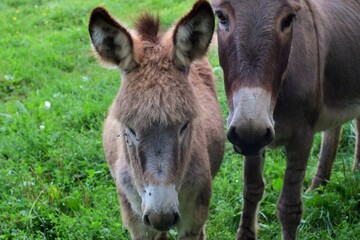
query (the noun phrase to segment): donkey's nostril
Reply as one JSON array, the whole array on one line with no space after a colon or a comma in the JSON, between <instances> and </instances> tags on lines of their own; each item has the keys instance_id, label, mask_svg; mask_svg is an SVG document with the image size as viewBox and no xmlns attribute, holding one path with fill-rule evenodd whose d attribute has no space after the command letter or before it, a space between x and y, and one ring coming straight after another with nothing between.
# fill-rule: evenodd
<instances>
[{"instance_id":1,"label":"donkey's nostril","mask_svg":"<svg viewBox=\"0 0 360 240\"><path fill-rule=\"evenodd\" d=\"M177 225L180 219L180 215L177 213L175 213L173 224L172 226L173 226Z\"/></svg>"},{"instance_id":2,"label":"donkey's nostril","mask_svg":"<svg viewBox=\"0 0 360 240\"><path fill-rule=\"evenodd\" d=\"M232 126L231 126L228 131L227 133L227 137L230 142L235 145L238 145L240 141L240 139L237 133L236 132L236 128Z\"/></svg>"},{"instance_id":3,"label":"donkey's nostril","mask_svg":"<svg viewBox=\"0 0 360 240\"><path fill-rule=\"evenodd\" d=\"M274 134L271 128L267 128L266 131L266 132L263 138L263 143L261 144L265 145L269 144L273 139L274 138Z\"/></svg>"},{"instance_id":4,"label":"donkey's nostril","mask_svg":"<svg viewBox=\"0 0 360 240\"><path fill-rule=\"evenodd\" d=\"M147 213L145 216L144 214L143 221L146 226L151 226L150 219L149 221L149 216Z\"/></svg>"}]
</instances>

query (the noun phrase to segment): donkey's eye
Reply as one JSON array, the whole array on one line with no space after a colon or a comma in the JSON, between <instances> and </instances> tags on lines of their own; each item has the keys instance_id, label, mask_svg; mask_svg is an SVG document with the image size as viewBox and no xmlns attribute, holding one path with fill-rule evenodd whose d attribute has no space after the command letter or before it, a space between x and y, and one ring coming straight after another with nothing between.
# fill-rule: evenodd
<instances>
[{"instance_id":1,"label":"donkey's eye","mask_svg":"<svg viewBox=\"0 0 360 240\"><path fill-rule=\"evenodd\" d=\"M290 14L282 20L281 25L281 31L283 32L292 25L293 19L295 18L295 14Z\"/></svg>"},{"instance_id":2,"label":"donkey's eye","mask_svg":"<svg viewBox=\"0 0 360 240\"><path fill-rule=\"evenodd\" d=\"M222 12L223 11L217 10L216 9L215 13L218 19L219 19L219 23L223 26L227 28L228 26L228 21L227 19Z\"/></svg>"},{"instance_id":3,"label":"donkey's eye","mask_svg":"<svg viewBox=\"0 0 360 240\"><path fill-rule=\"evenodd\" d=\"M180 131L180 134L183 134L188 127L190 123L191 122L187 122L187 123L183 125Z\"/></svg>"}]
</instances>

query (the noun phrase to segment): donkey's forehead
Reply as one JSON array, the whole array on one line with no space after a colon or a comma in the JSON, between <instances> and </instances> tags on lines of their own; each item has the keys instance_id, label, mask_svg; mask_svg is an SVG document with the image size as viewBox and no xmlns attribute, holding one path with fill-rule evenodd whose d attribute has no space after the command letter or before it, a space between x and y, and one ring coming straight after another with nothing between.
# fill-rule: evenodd
<instances>
[{"instance_id":1,"label":"donkey's forehead","mask_svg":"<svg viewBox=\"0 0 360 240\"><path fill-rule=\"evenodd\" d=\"M170 55L167 49L162 45L158 43L155 43L144 41L142 45L143 49L143 56L139 63L139 69L141 72L141 69L147 68L149 64L156 65L160 68L164 68L164 66L167 70L173 66L172 62L170 58Z\"/></svg>"},{"instance_id":2,"label":"donkey's forehead","mask_svg":"<svg viewBox=\"0 0 360 240\"><path fill-rule=\"evenodd\" d=\"M144 42L143 56L138 63L138 67L132 72L126 75L127 80L132 87L137 86L138 90L143 91L150 91L155 86L163 86L161 87L171 86L177 84L179 88L182 87L186 87L189 83L187 80L185 75L181 71L177 69L172 60L171 60L167 51L162 45L148 42Z\"/></svg>"},{"instance_id":3,"label":"donkey's forehead","mask_svg":"<svg viewBox=\"0 0 360 240\"><path fill-rule=\"evenodd\" d=\"M166 55L160 45L155 45L151 48L145 49L143 58L139 64L138 68L123 77L127 78L123 83L116 102L118 111L117 114L121 122L132 127L142 129L158 124L165 126L180 124L196 117L197 107L196 97L193 92L190 81L184 73L176 69L171 60Z\"/></svg>"},{"instance_id":4,"label":"donkey's forehead","mask_svg":"<svg viewBox=\"0 0 360 240\"><path fill-rule=\"evenodd\" d=\"M278 4L291 4L292 1L297 1L295 0L270 0L272 1L266 0L212 0L212 5L216 7L216 6L223 5L242 6L257 6L267 4L271 5Z\"/></svg>"},{"instance_id":5,"label":"donkey's forehead","mask_svg":"<svg viewBox=\"0 0 360 240\"><path fill-rule=\"evenodd\" d=\"M285 8L292 8L292 0L274 0L270 1L266 0L213 0L212 3L215 9L221 7L229 9L237 15L253 15L254 17L254 13L265 14L269 14L273 15L277 13Z\"/></svg>"}]
</instances>

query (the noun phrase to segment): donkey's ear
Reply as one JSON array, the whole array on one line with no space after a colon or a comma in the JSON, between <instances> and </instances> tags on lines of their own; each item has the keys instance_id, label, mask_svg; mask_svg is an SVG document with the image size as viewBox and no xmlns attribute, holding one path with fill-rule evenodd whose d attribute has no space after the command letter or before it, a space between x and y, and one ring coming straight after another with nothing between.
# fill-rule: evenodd
<instances>
[{"instance_id":1,"label":"donkey's ear","mask_svg":"<svg viewBox=\"0 0 360 240\"><path fill-rule=\"evenodd\" d=\"M110 16L106 9L99 7L93 10L90 17L89 26L89 31L91 40L93 45L96 52L99 56L101 60L108 64L117 66L121 69L125 71L130 71L134 69L137 65L136 57L134 54L134 42L132 37L126 29Z\"/></svg>"},{"instance_id":2,"label":"donkey's ear","mask_svg":"<svg viewBox=\"0 0 360 240\"><path fill-rule=\"evenodd\" d=\"M188 67L192 61L205 55L213 35L215 22L213 11L210 4L206 1L202 0L196 3L193 7L191 11L180 20L175 27L173 35L173 60L177 67L181 68Z\"/></svg>"}]
</instances>

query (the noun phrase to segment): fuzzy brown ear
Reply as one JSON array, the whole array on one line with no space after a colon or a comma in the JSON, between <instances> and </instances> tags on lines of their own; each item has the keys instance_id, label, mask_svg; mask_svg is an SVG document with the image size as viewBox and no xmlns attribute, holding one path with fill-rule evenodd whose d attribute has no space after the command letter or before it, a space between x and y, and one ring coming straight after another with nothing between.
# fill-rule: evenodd
<instances>
[{"instance_id":1,"label":"fuzzy brown ear","mask_svg":"<svg viewBox=\"0 0 360 240\"><path fill-rule=\"evenodd\" d=\"M175 27L173 38L173 60L177 67L181 68L188 67L192 61L201 57L206 54L209 45L214 31L215 20L214 16L213 11L210 4L207 1L201 0L196 2L191 11L180 20Z\"/></svg>"},{"instance_id":2,"label":"fuzzy brown ear","mask_svg":"<svg viewBox=\"0 0 360 240\"><path fill-rule=\"evenodd\" d=\"M101 60L108 64L117 66L121 69L125 71L130 71L134 69L137 65L134 54L134 42L132 37L128 31L120 24L110 16L106 9L99 7L93 10L90 17L89 26L89 32L92 43L95 49Z\"/></svg>"}]
</instances>

